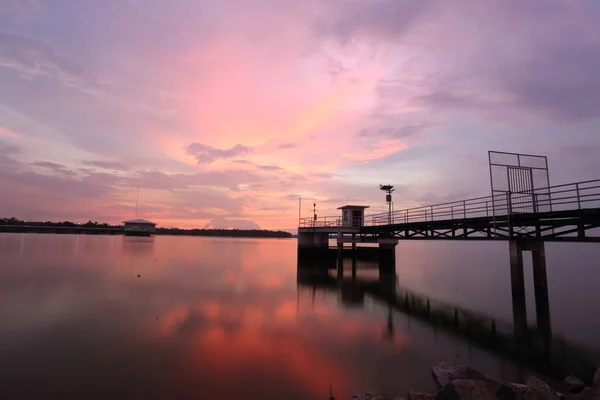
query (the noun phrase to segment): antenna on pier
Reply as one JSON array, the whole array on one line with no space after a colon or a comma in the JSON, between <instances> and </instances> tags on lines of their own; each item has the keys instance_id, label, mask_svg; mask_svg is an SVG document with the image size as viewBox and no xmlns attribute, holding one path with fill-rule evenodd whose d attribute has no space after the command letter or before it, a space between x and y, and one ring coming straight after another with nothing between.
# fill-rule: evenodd
<instances>
[{"instance_id":1,"label":"antenna on pier","mask_svg":"<svg viewBox=\"0 0 600 400\"><path fill-rule=\"evenodd\" d=\"M388 203L389 209L389 217L388 215L389 221L387 223L392 224L392 194L395 190L393 185L381 185L380 183L380 190L386 192L386 202Z\"/></svg>"}]
</instances>

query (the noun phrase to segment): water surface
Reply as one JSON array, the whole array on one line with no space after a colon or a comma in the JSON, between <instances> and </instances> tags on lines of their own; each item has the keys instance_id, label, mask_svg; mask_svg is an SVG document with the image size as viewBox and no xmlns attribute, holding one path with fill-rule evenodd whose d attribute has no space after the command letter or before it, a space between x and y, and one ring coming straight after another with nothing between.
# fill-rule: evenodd
<instances>
[{"instance_id":1,"label":"water surface","mask_svg":"<svg viewBox=\"0 0 600 400\"><path fill-rule=\"evenodd\" d=\"M325 399L330 381L337 397L343 399L355 392L375 392L390 396L403 395L407 389L434 391L429 368L440 360L469 363L504 380L521 380L528 369L509 358L476 346L465 338L437 329L366 295L364 301L351 307L337 290L298 282L295 239L245 239L182 237L129 238L118 236L95 236L0 234L0 398L130 399L135 398L197 399L209 397L223 399L256 398ZM510 322L512 317L507 245L502 243L408 242L398 245L397 285L448 303ZM553 334L585 348L600 350L600 305L598 290L600 245L560 245L547 245L548 277ZM529 320L536 322L530 261L526 269ZM359 278L371 279L378 271L358 271Z\"/></svg>"}]
</instances>

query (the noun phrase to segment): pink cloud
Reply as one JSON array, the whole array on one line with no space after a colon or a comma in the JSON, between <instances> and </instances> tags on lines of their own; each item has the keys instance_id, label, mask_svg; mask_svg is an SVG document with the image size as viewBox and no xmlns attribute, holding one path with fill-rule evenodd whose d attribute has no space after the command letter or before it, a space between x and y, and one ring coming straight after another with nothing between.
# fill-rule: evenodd
<instances>
[{"instance_id":1,"label":"pink cloud","mask_svg":"<svg viewBox=\"0 0 600 400\"><path fill-rule=\"evenodd\" d=\"M0 126L0 136L15 138L19 136L17 133L7 128Z\"/></svg>"},{"instance_id":2,"label":"pink cloud","mask_svg":"<svg viewBox=\"0 0 600 400\"><path fill-rule=\"evenodd\" d=\"M103 2L56 10L46 9L37 14L39 29L35 31L23 20L10 19L21 2L0 9L0 19L8 28L0 33L0 82L3 88L0 137L20 146L20 153L0 151L0 167L12 173L2 178L14 189L9 210L43 218L72 211L75 219L87 213L114 219L131 211L132 190L140 184L147 213L166 225L295 227L297 195L317 199L325 213L335 212L336 201L362 201L379 206L380 198L371 192L381 178L406 189L401 201L412 204L434 188L444 193L487 194L486 175L455 154L480 154L499 145L560 155L562 164L574 166L564 176L595 166L593 156L578 157L558 151L570 143L566 130L586 148L597 143L599 89L596 78L599 31L592 18L598 7L564 1L490 4L463 0L460 7L432 1L285 2L274 0L210 0L169 6L132 2ZM72 186L81 198L94 198L81 206L55 190ZM50 197L47 207L33 203L31 195ZM19 126L18 135L6 128Z\"/></svg>"}]
</instances>

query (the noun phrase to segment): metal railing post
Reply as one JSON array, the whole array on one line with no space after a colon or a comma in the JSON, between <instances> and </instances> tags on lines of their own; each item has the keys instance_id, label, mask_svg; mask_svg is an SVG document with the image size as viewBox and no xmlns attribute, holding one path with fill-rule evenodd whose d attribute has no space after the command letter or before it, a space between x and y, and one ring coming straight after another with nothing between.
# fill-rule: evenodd
<instances>
[{"instance_id":1,"label":"metal railing post","mask_svg":"<svg viewBox=\"0 0 600 400\"><path fill-rule=\"evenodd\" d=\"M434 219L434 216L433 205L431 207L431 221L435 220Z\"/></svg>"},{"instance_id":2,"label":"metal railing post","mask_svg":"<svg viewBox=\"0 0 600 400\"><path fill-rule=\"evenodd\" d=\"M507 199L507 218L508 222L509 238L512 239L514 235L513 236L513 232L511 220L512 207L511 200L511 193L510 191L506 193Z\"/></svg>"},{"instance_id":3,"label":"metal railing post","mask_svg":"<svg viewBox=\"0 0 600 400\"><path fill-rule=\"evenodd\" d=\"M453 210L454 208L452 205L451 207L451 220L455 219L454 218L454 214Z\"/></svg>"},{"instance_id":4,"label":"metal railing post","mask_svg":"<svg viewBox=\"0 0 600 400\"><path fill-rule=\"evenodd\" d=\"M580 193L579 183L576 183L576 190L577 198L578 210L582 209L581 208Z\"/></svg>"},{"instance_id":5,"label":"metal railing post","mask_svg":"<svg viewBox=\"0 0 600 400\"><path fill-rule=\"evenodd\" d=\"M467 215L466 208L466 200L463 200L463 210L464 218L465 220Z\"/></svg>"}]
</instances>

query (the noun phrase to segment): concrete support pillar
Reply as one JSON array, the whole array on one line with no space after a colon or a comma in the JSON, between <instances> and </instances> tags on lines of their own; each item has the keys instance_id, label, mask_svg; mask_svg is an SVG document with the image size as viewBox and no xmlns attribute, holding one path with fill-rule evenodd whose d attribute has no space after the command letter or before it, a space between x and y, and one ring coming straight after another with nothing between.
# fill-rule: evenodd
<instances>
[{"instance_id":1,"label":"concrete support pillar","mask_svg":"<svg viewBox=\"0 0 600 400\"><path fill-rule=\"evenodd\" d=\"M353 281L356 280L357 257L356 251L357 249L356 236L353 232L352 237L352 277Z\"/></svg>"},{"instance_id":2,"label":"concrete support pillar","mask_svg":"<svg viewBox=\"0 0 600 400\"><path fill-rule=\"evenodd\" d=\"M338 279L343 279L343 249L344 245L343 240L343 234L341 230L339 230L337 236L337 275Z\"/></svg>"},{"instance_id":3,"label":"concrete support pillar","mask_svg":"<svg viewBox=\"0 0 600 400\"><path fill-rule=\"evenodd\" d=\"M329 247L329 233L305 232L298 232L298 246L304 248L312 248L321 249Z\"/></svg>"},{"instance_id":4,"label":"concrete support pillar","mask_svg":"<svg viewBox=\"0 0 600 400\"><path fill-rule=\"evenodd\" d=\"M391 241L381 242L379 244L379 274L389 274L395 272L395 265L396 263L395 250L397 242L392 240Z\"/></svg>"},{"instance_id":5,"label":"concrete support pillar","mask_svg":"<svg viewBox=\"0 0 600 400\"><path fill-rule=\"evenodd\" d=\"M511 280L513 303L513 313L516 335L521 335L526 333L527 325L527 315L525 301L525 292L523 266L523 251L532 251L533 270L534 292L536 308L536 320L538 330L547 338L551 338L551 324L547 278L545 252L545 245L543 241L510 241L511 276Z\"/></svg>"},{"instance_id":6,"label":"concrete support pillar","mask_svg":"<svg viewBox=\"0 0 600 400\"><path fill-rule=\"evenodd\" d=\"M516 338L522 338L526 335L527 329L527 318L526 305L525 288L523 266L523 247L521 243L517 241L510 241L509 245L510 255L511 282L513 311L513 319Z\"/></svg>"},{"instance_id":7,"label":"concrete support pillar","mask_svg":"<svg viewBox=\"0 0 600 400\"><path fill-rule=\"evenodd\" d=\"M537 242L531 246L533 265L533 275L536 310L536 317L538 329L545 337L551 337L551 323L549 301L546 266L545 247L544 242Z\"/></svg>"},{"instance_id":8,"label":"concrete support pillar","mask_svg":"<svg viewBox=\"0 0 600 400\"><path fill-rule=\"evenodd\" d=\"M304 268L330 268L334 254L331 254L329 247L329 239L330 233L324 232L316 232L307 230L298 232L298 263Z\"/></svg>"}]
</instances>

